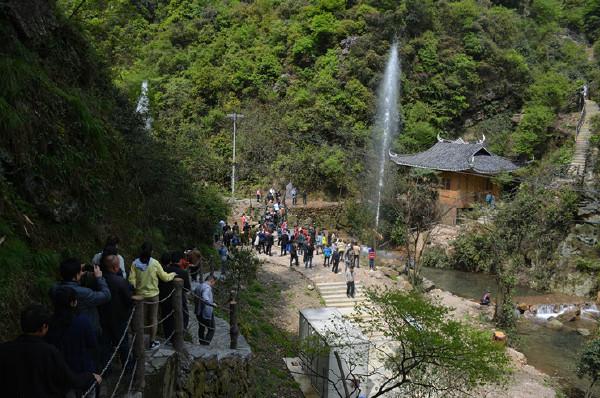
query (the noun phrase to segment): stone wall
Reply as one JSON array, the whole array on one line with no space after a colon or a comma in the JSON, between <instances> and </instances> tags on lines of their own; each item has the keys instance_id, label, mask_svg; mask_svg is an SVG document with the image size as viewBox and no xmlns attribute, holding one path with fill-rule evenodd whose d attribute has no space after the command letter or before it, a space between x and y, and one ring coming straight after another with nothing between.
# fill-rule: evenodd
<instances>
[{"instance_id":1,"label":"stone wall","mask_svg":"<svg viewBox=\"0 0 600 398\"><path fill-rule=\"evenodd\" d=\"M190 352L193 356L197 356L190 364L189 369L186 369L181 388L177 392L177 397L185 398L200 397L243 397L248 396L250 377L249 355L233 352L225 353L205 352L199 347L193 347Z\"/></svg>"},{"instance_id":2,"label":"stone wall","mask_svg":"<svg viewBox=\"0 0 600 398\"><path fill-rule=\"evenodd\" d=\"M343 204L338 204L319 207L304 207L302 205L288 208L288 219L291 225L297 223L300 225L311 225L314 223L321 228L326 228L330 230L343 230L345 226L345 218L346 220Z\"/></svg>"},{"instance_id":3,"label":"stone wall","mask_svg":"<svg viewBox=\"0 0 600 398\"><path fill-rule=\"evenodd\" d=\"M251 349L243 336L238 336L238 349L234 350L228 348L230 343L229 324L221 318L215 318L216 328L215 335L209 346L205 346L190 342L185 343L186 355L179 355L173 351L172 346L166 346L147 356L146 361L146 387L144 393L144 398L182 398L243 397L248 396L250 381L250 367ZM197 333L195 321L188 332Z\"/></svg>"}]
</instances>

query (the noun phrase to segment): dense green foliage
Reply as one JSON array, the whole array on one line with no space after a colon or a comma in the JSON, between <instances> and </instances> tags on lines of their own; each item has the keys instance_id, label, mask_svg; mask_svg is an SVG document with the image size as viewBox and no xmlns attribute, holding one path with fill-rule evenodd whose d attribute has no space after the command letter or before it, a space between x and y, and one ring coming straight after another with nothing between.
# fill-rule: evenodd
<instances>
[{"instance_id":1,"label":"dense green foliage","mask_svg":"<svg viewBox=\"0 0 600 398\"><path fill-rule=\"evenodd\" d=\"M29 300L45 300L47 288L55 276L60 255L79 255L85 262L100 248L108 233L117 233L122 239L121 246L129 260L143 239L152 239L156 248L192 245L209 240L214 222L226 214L226 207L216 192L191 181L178 160L141 129L132 104L113 84L95 53L75 27L59 13L54 12L52 3L43 2L36 12L21 13L17 7L0 8L0 117L0 261L1 269L0 278L3 326L0 336L4 337L14 330L18 309Z\"/></svg>"},{"instance_id":2,"label":"dense green foliage","mask_svg":"<svg viewBox=\"0 0 600 398\"><path fill-rule=\"evenodd\" d=\"M400 45L402 69L402 99L403 131L394 144L395 151L419 151L433 143L437 134L456 136L467 132L479 136L484 132L497 152L527 158L542 155L550 144L560 144L564 139L551 128L558 112L574 110L578 86L593 74L577 32L585 32L592 41L597 33L597 7L584 0L538 0L530 2L422 1L259 0L251 2L191 1L88 1L60 0L63 9L82 25L95 47L111 66L113 80L134 99L144 78L149 81L156 139L169 144L194 177L227 186L232 150L230 120L225 117L228 112L240 111L247 116L240 124L238 163L241 183L246 188L291 180L297 185L338 195L345 192L370 191L371 140L376 91L391 42L396 37ZM515 126L510 116L523 110L523 121Z\"/></svg>"},{"instance_id":3,"label":"dense green foliage","mask_svg":"<svg viewBox=\"0 0 600 398\"><path fill-rule=\"evenodd\" d=\"M497 260L492 250L492 244L491 239L493 239L490 233L478 231L473 231L472 233L459 235L452 243L452 254L449 261L455 268L472 272L489 272L494 268L493 263Z\"/></svg>"}]
</instances>

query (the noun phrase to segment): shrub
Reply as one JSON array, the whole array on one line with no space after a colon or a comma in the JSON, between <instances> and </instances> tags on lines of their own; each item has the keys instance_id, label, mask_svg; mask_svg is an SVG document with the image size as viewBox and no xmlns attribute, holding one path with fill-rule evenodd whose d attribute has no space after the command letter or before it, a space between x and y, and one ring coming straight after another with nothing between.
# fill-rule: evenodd
<instances>
[{"instance_id":1,"label":"shrub","mask_svg":"<svg viewBox=\"0 0 600 398\"><path fill-rule=\"evenodd\" d=\"M451 267L458 269L473 272L491 272L494 259L491 238L489 235L478 232L472 232L461 235L452 243L453 253L449 260Z\"/></svg>"},{"instance_id":2,"label":"shrub","mask_svg":"<svg viewBox=\"0 0 600 398\"><path fill-rule=\"evenodd\" d=\"M592 259L580 257L575 260L576 269L579 271L584 272L596 272L600 271L600 261Z\"/></svg>"},{"instance_id":3,"label":"shrub","mask_svg":"<svg viewBox=\"0 0 600 398\"><path fill-rule=\"evenodd\" d=\"M446 253L444 249L439 247L430 247L424 251L421 261L423 267L440 268L447 268L451 266L450 260Z\"/></svg>"}]
</instances>

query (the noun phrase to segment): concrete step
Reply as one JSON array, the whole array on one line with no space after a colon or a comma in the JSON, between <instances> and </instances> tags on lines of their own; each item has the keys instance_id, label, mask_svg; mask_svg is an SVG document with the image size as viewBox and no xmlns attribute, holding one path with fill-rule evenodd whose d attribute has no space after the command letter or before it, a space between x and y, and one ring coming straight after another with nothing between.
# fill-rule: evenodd
<instances>
[{"instance_id":1,"label":"concrete step","mask_svg":"<svg viewBox=\"0 0 600 398\"><path fill-rule=\"evenodd\" d=\"M326 287L320 286L317 282L317 289L322 292L333 292L337 290L344 289L347 287L346 282L333 286L324 286ZM355 283L354 286L355 288L359 288L360 286L361 290L363 286Z\"/></svg>"},{"instance_id":2,"label":"concrete step","mask_svg":"<svg viewBox=\"0 0 600 398\"><path fill-rule=\"evenodd\" d=\"M352 302L339 302L337 303L326 303L326 307L343 308L349 308L353 309L355 307L356 303Z\"/></svg>"},{"instance_id":3,"label":"concrete step","mask_svg":"<svg viewBox=\"0 0 600 398\"><path fill-rule=\"evenodd\" d=\"M335 293L327 294L321 294L322 297L326 300L333 300L342 298L346 298L346 290ZM361 298L362 299L366 299L365 295L359 292L355 292L355 298L357 299Z\"/></svg>"},{"instance_id":4,"label":"concrete step","mask_svg":"<svg viewBox=\"0 0 600 398\"><path fill-rule=\"evenodd\" d=\"M329 298L331 299L324 298L325 303L332 303L330 304L337 303L343 303L348 302L357 303L361 303L366 301L366 299L361 297L349 298L348 297L344 295L343 297L333 298Z\"/></svg>"},{"instance_id":5,"label":"concrete step","mask_svg":"<svg viewBox=\"0 0 600 398\"><path fill-rule=\"evenodd\" d=\"M344 283L345 284L341 285L335 287L324 289L317 286L317 288L321 294L334 294L338 292L345 291L347 287L348 286ZM364 288L361 286L355 286L355 291L358 292L363 292Z\"/></svg>"},{"instance_id":6,"label":"concrete step","mask_svg":"<svg viewBox=\"0 0 600 398\"><path fill-rule=\"evenodd\" d=\"M341 281L337 282L320 282L316 284L318 286L316 287L321 287L326 288L331 286L335 286L344 285L347 283L345 281ZM355 284L358 285L361 283L359 282Z\"/></svg>"}]
</instances>

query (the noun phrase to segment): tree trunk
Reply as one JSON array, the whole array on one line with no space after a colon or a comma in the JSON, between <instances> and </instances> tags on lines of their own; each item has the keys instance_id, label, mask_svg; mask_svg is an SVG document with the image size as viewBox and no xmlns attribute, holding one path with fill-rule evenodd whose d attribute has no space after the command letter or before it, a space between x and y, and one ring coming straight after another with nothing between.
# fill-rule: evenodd
<instances>
[{"instance_id":1,"label":"tree trunk","mask_svg":"<svg viewBox=\"0 0 600 398\"><path fill-rule=\"evenodd\" d=\"M585 398L591 398L593 393L592 392L593 387L597 380L597 378L594 378L591 383L588 387L585 394Z\"/></svg>"},{"instance_id":2,"label":"tree trunk","mask_svg":"<svg viewBox=\"0 0 600 398\"><path fill-rule=\"evenodd\" d=\"M344 390L345 398L350 398L350 394L347 387L346 378L343 369L341 359L338 352L336 351L333 352L337 362L339 370L340 370L340 375Z\"/></svg>"}]
</instances>

